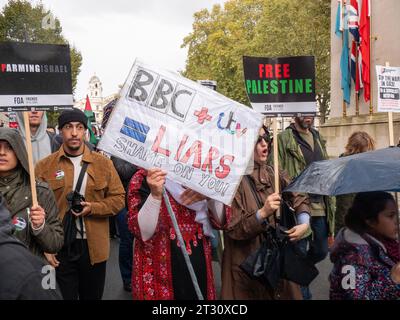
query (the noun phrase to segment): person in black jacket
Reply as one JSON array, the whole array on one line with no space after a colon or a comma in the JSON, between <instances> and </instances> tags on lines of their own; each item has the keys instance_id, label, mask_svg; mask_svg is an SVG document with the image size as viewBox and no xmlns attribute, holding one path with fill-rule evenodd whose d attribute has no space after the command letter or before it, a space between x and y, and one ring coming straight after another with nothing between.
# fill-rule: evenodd
<instances>
[{"instance_id":1,"label":"person in black jacket","mask_svg":"<svg viewBox=\"0 0 400 320\"><path fill-rule=\"evenodd\" d=\"M58 289L54 279L54 286L52 286L51 275L50 266L46 266L42 260L30 253L23 243L12 236L14 226L11 224L10 215L4 204L3 198L0 193L0 279L0 300L61 300L62 296Z\"/></svg>"},{"instance_id":2,"label":"person in black jacket","mask_svg":"<svg viewBox=\"0 0 400 320\"><path fill-rule=\"evenodd\" d=\"M119 233L120 238L119 253L119 266L121 275L123 282L124 289L129 292L131 291L131 279L132 273L133 251L133 234L129 231L127 221L127 204L125 208L120 211L116 217L116 221ZM132 177L137 170L136 166L128 162L113 156L112 155L111 159L123 185L126 193L127 192L130 181Z\"/></svg>"},{"instance_id":3,"label":"person in black jacket","mask_svg":"<svg viewBox=\"0 0 400 320\"><path fill-rule=\"evenodd\" d=\"M119 265L121 276L122 277L124 290L131 292L132 265L133 259L133 234L129 231L127 221L127 200L126 202L125 208L120 211L116 217L117 226L120 238L119 255ZM127 193L131 178L137 170L136 166L128 162L117 157L111 156L111 160L119 176L126 193ZM105 130L107 123L117 101L117 99L114 99L103 108L103 118L101 128Z\"/></svg>"}]
</instances>

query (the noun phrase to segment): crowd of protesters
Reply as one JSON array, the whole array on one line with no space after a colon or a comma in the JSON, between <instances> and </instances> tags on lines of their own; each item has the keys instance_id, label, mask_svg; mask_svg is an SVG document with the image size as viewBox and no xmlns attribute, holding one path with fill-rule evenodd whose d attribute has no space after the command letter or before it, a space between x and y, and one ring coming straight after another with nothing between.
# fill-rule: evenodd
<instances>
[{"instance_id":1,"label":"crowd of protesters","mask_svg":"<svg viewBox=\"0 0 400 320\"><path fill-rule=\"evenodd\" d=\"M115 215L120 239L119 264L124 289L131 292L134 300L195 300L201 296L208 300L221 299L242 300L313 299L308 284L298 283L278 274L278 286L272 286L246 273L242 263L261 248L269 231L281 229L299 257L313 267L329 255L334 267L329 278L331 299L400 299L400 262L397 204L390 193L377 191L333 197L301 193L282 194L282 190L307 167L313 162L328 159L325 142L313 125L313 117L299 117L273 141L267 128L263 126L254 149L254 165L251 173L243 177L230 207L168 179L167 173L158 168L145 170L118 158L101 154L87 140L88 119L82 111L74 109L62 112L58 120L58 133L48 131L46 113L37 111L30 112L29 116L38 205L32 205L32 199L23 118L18 114L19 130L0 127L0 289L0 299L37 299L102 300L106 276L106 264L110 254L110 218ZM217 294L212 263L212 241L218 233L214 230L222 230L224 243L221 264L222 290ZM375 142L366 132L355 132L350 137L342 156L375 150ZM55 270L57 287L53 290L43 290L41 269L50 264ZM273 142L278 144L280 190L275 190L272 146ZM355 278L345 287L346 274L342 271L350 265ZM170 217L169 208L173 210L182 237L178 234ZM105 113L103 129L112 110L111 105ZM185 248L188 256L181 251Z\"/></svg>"}]
</instances>

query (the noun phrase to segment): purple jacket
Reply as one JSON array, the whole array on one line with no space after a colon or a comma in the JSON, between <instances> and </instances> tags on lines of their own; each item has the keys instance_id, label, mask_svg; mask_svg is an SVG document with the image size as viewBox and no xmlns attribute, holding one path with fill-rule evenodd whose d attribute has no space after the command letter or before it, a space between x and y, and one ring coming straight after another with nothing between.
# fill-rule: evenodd
<instances>
[{"instance_id":1,"label":"purple jacket","mask_svg":"<svg viewBox=\"0 0 400 320\"><path fill-rule=\"evenodd\" d=\"M368 234L360 235L346 228L344 228L339 231L332 249L331 250L330 258L334 266L329 276L330 284L330 300L395 300L400 299L400 285L396 285L390 278L390 270L395 264L389 257L383 244Z\"/></svg>"}]
</instances>

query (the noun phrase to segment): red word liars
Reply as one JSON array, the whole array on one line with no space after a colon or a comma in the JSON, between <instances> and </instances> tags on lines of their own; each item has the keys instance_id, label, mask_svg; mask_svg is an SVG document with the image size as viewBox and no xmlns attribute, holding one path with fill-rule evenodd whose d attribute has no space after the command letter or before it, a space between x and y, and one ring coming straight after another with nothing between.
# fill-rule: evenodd
<instances>
[{"instance_id":1,"label":"red word liars","mask_svg":"<svg viewBox=\"0 0 400 320\"><path fill-rule=\"evenodd\" d=\"M204 159L202 157L202 153L203 145L202 141L198 140L193 141L191 144L188 144L189 136L185 134L180 140L178 149L174 155L174 160L184 164L190 163L192 167L199 169L210 174L214 174L216 178L223 179L227 177L231 171L230 163L231 165L234 160L234 155L221 155L217 147L210 147ZM167 130L165 126L161 126L154 142L152 146L152 151L170 157L172 152L166 148L161 147L162 141Z\"/></svg>"}]
</instances>

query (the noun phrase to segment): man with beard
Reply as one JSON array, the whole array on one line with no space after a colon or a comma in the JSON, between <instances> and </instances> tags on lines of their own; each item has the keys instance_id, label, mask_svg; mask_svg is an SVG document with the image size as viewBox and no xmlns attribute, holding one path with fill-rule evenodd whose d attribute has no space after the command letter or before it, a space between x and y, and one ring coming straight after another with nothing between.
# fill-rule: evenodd
<instances>
[{"instance_id":1,"label":"man with beard","mask_svg":"<svg viewBox=\"0 0 400 320\"><path fill-rule=\"evenodd\" d=\"M39 162L36 167L36 173L39 179L47 182L54 192L59 210L59 217L63 220L64 226L65 243L64 247L58 255L52 257L52 265L56 267L57 281L65 300L98 300L102 298L104 288L106 271L106 262L109 257L110 246L109 239L109 217L117 214L124 206L124 198L125 192L117 173L111 161L105 157L89 149L84 142L87 125L87 119L83 112L77 109L62 112L58 120L59 129L63 139L62 147L57 151Z\"/></svg>"},{"instance_id":2,"label":"man with beard","mask_svg":"<svg viewBox=\"0 0 400 320\"><path fill-rule=\"evenodd\" d=\"M314 117L296 117L294 122L282 132L278 136L278 145L279 167L287 172L292 180L296 177L309 165L313 162L328 159L325 142L321 137L318 131L312 127L314 121ZM311 218L310 225L311 229L298 244L302 250L309 258L315 264L325 259L328 253L328 237L333 235L334 231L334 204L332 198L313 194L309 194L311 205ZM303 295L304 299L311 299L311 294L308 288L302 288ZM273 160L273 154L270 154L270 164Z\"/></svg>"}]
</instances>

